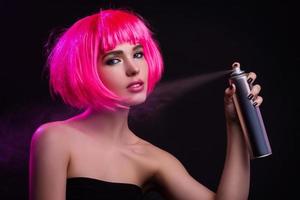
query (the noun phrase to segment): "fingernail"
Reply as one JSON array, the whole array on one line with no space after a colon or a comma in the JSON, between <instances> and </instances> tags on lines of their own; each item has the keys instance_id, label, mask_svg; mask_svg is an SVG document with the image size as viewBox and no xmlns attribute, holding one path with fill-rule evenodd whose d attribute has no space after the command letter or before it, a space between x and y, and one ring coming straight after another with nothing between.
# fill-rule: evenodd
<instances>
[{"instance_id":1,"label":"fingernail","mask_svg":"<svg viewBox=\"0 0 300 200\"><path fill-rule=\"evenodd\" d=\"M254 107L258 105L257 104L259 103L255 102L253 104Z\"/></svg>"},{"instance_id":2,"label":"fingernail","mask_svg":"<svg viewBox=\"0 0 300 200\"><path fill-rule=\"evenodd\" d=\"M250 100L255 96L253 94L249 94L248 97L249 101Z\"/></svg>"},{"instance_id":3,"label":"fingernail","mask_svg":"<svg viewBox=\"0 0 300 200\"><path fill-rule=\"evenodd\" d=\"M251 79L250 77L247 81L249 84L253 81L252 77Z\"/></svg>"}]
</instances>

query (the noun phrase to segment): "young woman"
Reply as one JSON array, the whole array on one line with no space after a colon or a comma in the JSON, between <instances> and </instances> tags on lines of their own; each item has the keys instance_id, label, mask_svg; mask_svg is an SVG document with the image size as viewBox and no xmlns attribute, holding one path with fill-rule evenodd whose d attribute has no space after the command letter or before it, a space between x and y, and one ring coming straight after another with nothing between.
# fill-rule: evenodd
<instances>
[{"instance_id":1,"label":"young woman","mask_svg":"<svg viewBox=\"0 0 300 200\"><path fill-rule=\"evenodd\" d=\"M40 126L33 135L31 143L30 162L30 200L44 200L119 199L128 199L133 200L142 198L143 189L153 183L157 184L167 199L186 200L202 200L217 199L240 200L248 198L250 177L250 160L248 152L232 101L232 95L236 92L233 84L225 90L224 101L228 141L226 159L221 179L217 191L213 192L193 178L186 170L179 160L169 153L136 136L128 127L128 115L130 107L144 102L159 80L163 71L163 63L158 46L144 20L133 12L116 9L107 9L79 20L63 33L55 45L49 57L50 73L50 84L54 92L62 97L65 103L85 111L83 113L66 120L47 123ZM259 106L262 102L262 97L258 95L261 87L257 84L252 87L253 102L254 106ZM256 77L255 73L250 72L249 79L252 83Z\"/></svg>"}]
</instances>

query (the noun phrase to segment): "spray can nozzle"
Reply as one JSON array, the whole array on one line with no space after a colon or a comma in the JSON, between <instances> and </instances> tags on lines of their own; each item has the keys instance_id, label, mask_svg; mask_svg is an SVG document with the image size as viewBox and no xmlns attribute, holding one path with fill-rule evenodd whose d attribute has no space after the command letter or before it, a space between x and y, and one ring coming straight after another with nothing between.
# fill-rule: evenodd
<instances>
[{"instance_id":1,"label":"spray can nozzle","mask_svg":"<svg viewBox=\"0 0 300 200\"><path fill-rule=\"evenodd\" d=\"M233 69L238 68L240 68L240 63L238 62L234 62L232 65L232 67Z\"/></svg>"},{"instance_id":2,"label":"spray can nozzle","mask_svg":"<svg viewBox=\"0 0 300 200\"><path fill-rule=\"evenodd\" d=\"M237 75L243 73L244 71L240 69L240 63L238 62L234 62L232 65L232 71L231 75Z\"/></svg>"}]
</instances>

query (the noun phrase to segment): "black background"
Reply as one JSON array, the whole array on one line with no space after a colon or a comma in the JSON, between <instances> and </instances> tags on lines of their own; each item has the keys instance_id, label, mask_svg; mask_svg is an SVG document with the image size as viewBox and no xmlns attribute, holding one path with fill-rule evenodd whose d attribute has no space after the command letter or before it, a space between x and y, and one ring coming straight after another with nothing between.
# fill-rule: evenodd
<instances>
[{"instance_id":1,"label":"black background","mask_svg":"<svg viewBox=\"0 0 300 200\"><path fill-rule=\"evenodd\" d=\"M245 71L254 71L258 76L257 81L263 88L261 92L264 102L261 108L273 152L271 156L252 161L250 199L289 199L296 191L295 184L298 180L297 163L297 146L299 139L299 130L297 124L298 104L296 95L299 91L296 70L299 63L297 35L291 28L297 26L297 11L290 4L277 1L262 4L251 1L181 1L176 3L171 1L83 1L40 1L36 3L18 0L0 1L1 31L0 92L0 199L28 199L28 164L30 139L33 132L41 123L63 119L77 112L65 106L58 100L52 100L49 94L47 73L45 73L46 45L50 33L55 30L67 27L82 17L96 12L101 8L125 8L134 10L148 21L162 50L165 63L165 73L161 82L179 78L219 71L227 70L234 61L239 61ZM137 135L174 154L185 166L192 176L212 190L216 190L224 162L226 139L223 109L223 93L228 84L226 76L199 87L184 96L152 118L138 123L133 119L130 125Z\"/></svg>"}]
</instances>

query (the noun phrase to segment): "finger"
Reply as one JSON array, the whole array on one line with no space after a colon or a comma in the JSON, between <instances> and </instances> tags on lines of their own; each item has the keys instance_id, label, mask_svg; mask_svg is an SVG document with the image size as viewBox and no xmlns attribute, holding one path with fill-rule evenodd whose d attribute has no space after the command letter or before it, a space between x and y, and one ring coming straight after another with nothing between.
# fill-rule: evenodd
<instances>
[{"instance_id":1,"label":"finger","mask_svg":"<svg viewBox=\"0 0 300 200\"><path fill-rule=\"evenodd\" d=\"M248 96L249 99L256 99L261 90L261 86L258 84L257 84L253 86L251 90L249 95Z\"/></svg>"},{"instance_id":2,"label":"finger","mask_svg":"<svg viewBox=\"0 0 300 200\"><path fill-rule=\"evenodd\" d=\"M226 87L224 98L225 103L229 103L232 102L232 97L236 90L236 86L233 84L231 84L227 89Z\"/></svg>"},{"instance_id":3,"label":"finger","mask_svg":"<svg viewBox=\"0 0 300 200\"><path fill-rule=\"evenodd\" d=\"M258 96L253 102L253 106L257 107L261 105L263 101L263 98L260 96Z\"/></svg>"},{"instance_id":4,"label":"finger","mask_svg":"<svg viewBox=\"0 0 300 200\"><path fill-rule=\"evenodd\" d=\"M250 85L254 82L257 77L257 75L253 72L249 72L247 77L247 81Z\"/></svg>"}]
</instances>

